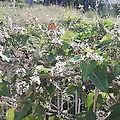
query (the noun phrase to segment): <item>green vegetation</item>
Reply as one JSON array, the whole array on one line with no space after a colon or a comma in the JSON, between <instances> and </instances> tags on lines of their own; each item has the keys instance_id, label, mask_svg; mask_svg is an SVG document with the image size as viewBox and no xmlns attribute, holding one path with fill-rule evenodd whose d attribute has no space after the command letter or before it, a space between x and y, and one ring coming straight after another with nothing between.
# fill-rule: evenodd
<instances>
[{"instance_id":1,"label":"green vegetation","mask_svg":"<svg viewBox=\"0 0 120 120\"><path fill-rule=\"evenodd\" d=\"M84 13L79 10L71 9L53 5L49 6L35 5L34 8L20 7L18 6L14 8L8 4L1 2L0 12L0 119L7 120L44 120L45 117L49 117L49 120L114 120L118 120L120 117L120 98L119 94L120 88L120 22L119 18L112 16L106 16L105 18L100 14L90 8L90 11Z\"/></svg>"}]
</instances>

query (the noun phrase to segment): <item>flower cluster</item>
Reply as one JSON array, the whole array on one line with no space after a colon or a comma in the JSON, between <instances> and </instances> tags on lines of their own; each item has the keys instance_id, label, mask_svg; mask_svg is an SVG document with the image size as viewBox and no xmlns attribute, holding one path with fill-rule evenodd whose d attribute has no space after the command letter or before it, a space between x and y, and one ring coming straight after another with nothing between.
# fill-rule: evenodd
<instances>
[{"instance_id":1,"label":"flower cluster","mask_svg":"<svg viewBox=\"0 0 120 120\"><path fill-rule=\"evenodd\" d=\"M94 60L103 62L103 56L101 56L96 53L92 50L89 50L86 55L88 57L89 57Z\"/></svg>"},{"instance_id":2,"label":"flower cluster","mask_svg":"<svg viewBox=\"0 0 120 120\"><path fill-rule=\"evenodd\" d=\"M31 77L30 78L30 83L32 84L34 82L38 84L39 86L41 82L40 81L40 80L39 76L33 76Z\"/></svg>"},{"instance_id":3,"label":"flower cluster","mask_svg":"<svg viewBox=\"0 0 120 120\"><path fill-rule=\"evenodd\" d=\"M56 44L60 44L62 47L63 43L63 40L58 38L53 38L55 39L52 39L51 43Z\"/></svg>"},{"instance_id":4,"label":"flower cluster","mask_svg":"<svg viewBox=\"0 0 120 120\"><path fill-rule=\"evenodd\" d=\"M16 86L17 94L22 95L22 94L27 92L29 89L29 84L28 84L24 81L18 81L17 83L16 81Z\"/></svg>"},{"instance_id":5,"label":"flower cluster","mask_svg":"<svg viewBox=\"0 0 120 120\"><path fill-rule=\"evenodd\" d=\"M94 60L103 62L103 57L98 54L93 51L95 50L91 50L88 44L86 42L86 44L82 42L80 45L80 43L76 43L74 42L72 43L71 44L71 45L75 51L81 51L81 49L85 51L86 53L87 51L86 57L88 57L89 59L89 57Z\"/></svg>"},{"instance_id":6,"label":"flower cluster","mask_svg":"<svg viewBox=\"0 0 120 120\"><path fill-rule=\"evenodd\" d=\"M120 25L116 24L114 25L114 29L111 30L111 32L113 35L113 37L118 37L118 36L120 29Z\"/></svg>"},{"instance_id":7,"label":"flower cluster","mask_svg":"<svg viewBox=\"0 0 120 120\"><path fill-rule=\"evenodd\" d=\"M6 40L5 38L10 38L9 34L6 32L0 30L0 41L4 43Z\"/></svg>"},{"instance_id":8,"label":"flower cluster","mask_svg":"<svg viewBox=\"0 0 120 120\"><path fill-rule=\"evenodd\" d=\"M26 29L23 27L15 27L11 29L11 32L15 34L19 34L19 33L23 35L25 35L27 33L27 29Z\"/></svg>"},{"instance_id":9,"label":"flower cluster","mask_svg":"<svg viewBox=\"0 0 120 120\"><path fill-rule=\"evenodd\" d=\"M96 114L97 120L105 120L106 119L106 115L104 111L100 110L96 112Z\"/></svg>"},{"instance_id":10,"label":"flower cluster","mask_svg":"<svg viewBox=\"0 0 120 120\"><path fill-rule=\"evenodd\" d=\"M38 86L37 88L36 86L36 93L43 93L44 91L42 87Z\"/></svg>"},{"instance_id":11,"label":"flower cluster","mask_svg":"<svg viewBox=\"0 0 120 120\"><path fill-rule=\"evenodd\" d=\"M50 71L51 76L62 76L63 73L62 73L65 68L65 63L63 62L58 61L60 62L56 63L55 67L52 67L51 69L51 73Z\"/></svg>"},{"instance_id":12,"label":"flower cluster","mask_svg":"<svg viewBox=\"0 0 120 120\"><path fill-rule=\"evenodd\" d=\"M20 76L22 75L24 77L26 74L26 70L23 68L18 68L16 72L17 75Z\"/></svg>"}]
</instances>

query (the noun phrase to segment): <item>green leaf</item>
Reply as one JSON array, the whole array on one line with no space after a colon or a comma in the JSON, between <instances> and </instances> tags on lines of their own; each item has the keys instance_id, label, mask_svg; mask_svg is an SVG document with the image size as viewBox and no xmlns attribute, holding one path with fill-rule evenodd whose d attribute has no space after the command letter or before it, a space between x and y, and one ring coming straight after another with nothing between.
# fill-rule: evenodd
<instances>
[{"instance_id":1,"label":"green leaf","mask_svg":"<svg viewBox=\"0 0 120 120\"><path fill-rule=\"evenodd\" d=\"M48 57L49 62L50 64L54 62L55 60L53 53L50 53Z\"/></svg>"},{"instance_id":2,"label":"green leaf","mask_svg":"<svg viewBox=\"0 0 120 120\"><path fill-rule=\"evenodd\" d=\"M96 111L98 111L102 104L102 95L100 93L97 98L96 105Z\"/></svg>"},{"instance_id":3,"label":"green leaf","mask_svg":"<svg viewBox=\"0 0 120 120\"><path fill-rule=\"evenodd\" d=\"M40 37L37 33L36 35L36 32L33 31L31 32L32 36L33 36L41 39L41 35Z\"/></svg>"},{"instance_id":4,"label":"green leaf","mask_svg":"<svg viewBox=\"0 0 120 120\"><path fill-rule=\"evenodd\" d=\"M6 113L6 120L9 118L9 120L13 120L14 118L14 114L15 108L10 108Z\"/></svg>"},{"instance_id":5,"label":"green leaf","mask_svg":"<svg viewBox=\"0 0 120 120\"><path fill-rule=\"evenodd\" d=\"M113 71L115 77L118 77L116 76L120 75L120 64L118 64L114 66Z\"/></svg>"},{"instance_id":6,"label":"green leaf","mask_svg":"<svg viewBox=\"0 0 120 120\"><path fill-rule=\"evenodd\" d=\"M75 118L78 120L96 120L96 117L94 113L92 112L85 112L81 113L75 114ZM83 117L84 116L86 117Z\"/></svg>"},{"instance_id":7,"label":"green leaf","mask_svg":"<svg viewBox=\"0 0 120 120\"><path fill-rule=\"evenodd\" d=\"M77 92L79 97L81 98L82 92L82 86L78 85L77 87L76 85Z\"/></svg>"},{"instance_id":8,"label":"green leaf","mask_svg":"<svg viewBox=\"0 0 120 120\"><path fill-rule=\"evenodd\" d=\"M67 62L71 62L75 63L79 61L80 61L81 55L76 55L76 56L65 61Z\"/></svg>"},{"instance_id":9,"label":"green leaf","mask_svg":"<svg viewBox=\"0 0 120 120\"><path fill-rule=\"evenodd\" d=\"M99 67L101 66L97 66L95 70L94 68L94 71L89 75L89 79L93 82L95 86L103 92L107 92L108 88L107 79L106 78L106 74L107 68L104 66Z\"/></svg>"},{"instance_id":10,"label":"green leaf","mask_svg":"<svg viewBox=\"0 0 120 120\"><path fill-rule=\"evenodd\" d=\"M96 117L94 113L92 112L88 112L86 115L85 119L88 120L96 120Z\"/></svg>"},{"instance_id":11,"label":"green leaf","mask_svg":"<svg viewBox=\"0 0 120 120\"><path fill-rule=\"evenodd\" d=\"M74 84L70 84L67 89L67 94L70 95L75 95L76 87L76 85Z\"/></svg>"},{"instance_id":12,"label":"green leaf","mask_svg":"<svg viewBox=\"0 0 120 120\"><path fill-rule=\"evenodd\" d=\"M29 38L29 36L27 35L23 36L21 36L21 42L23 46L25 46L27 42L27 41Z\"/></svg>"},{"instance_id":13,"label":"green leaf","mask_svg":"<svg viewBox=\"0 0 120 120\"><path fill-rule=\"evenodd\" d=\"M104 36L100 42L100 43L111 40L112 36L112 34L107 34L109 35Z\"/></svg>"},{"instance_id":14,"label":"green leaf","mask_svg":"<svg viewBox=\"0 0 120 120\"><path fill-rule=\"evenodd\" d=\"M117 111L120 112L120 102L117 103L109 108L109 110Z\"/></svg>"},{"instance_id":15,"label":"green leaf","mask_svg":"<svg viewBox=\"0 0 120 120\"><path fill-rule=\"evenodd\" d=\"M35 114L44 115L45 115L45 111L44 107L38 104L37 105L35 110Z\"/></svg>"},{"instance_id":16,"label":"green leaf","mask_svg":"<svg viewBox=\"0 0 120 120\"><path fill-rule=\"evenodd\" d=\"M83 91L81 95L81 99L85 104L86 102L86 93L84 92Z\"/></svg>"},{"instance_id":17,"label":"green leaf","mask_svg":"<svg viewBox=\"0 0 120 120\"><path fill-rule=\"evenodd\" d=\"M93 104L94 100L94 94L93 93L89 93L87 97L86 105L87 105L88 110L89 110L91 105Z\"/></svg>"},{"instance_id":18,"label":"green leaf","mask_svg":"<svg viewBox=\"0 0 120 120\"><path fill-rule=\"evenodd\" d=\"M0 95L5 96L10 96L8 92L8 90L5 84L1 84L0 89Z\"/></svg>"},{"instance_id":19,"label":"green leaf","mask_svg":"<svg viewBox=\"0 0 120 120\"><path fill-rule=\"evenodd\" d=\"M117 118L120 114L120 112L115 111L111 112L111 114L104 120L117 120L114 118Z\"/></svg>"},{"instance_id":20,"label":"green leaf","mask_svg":"<svg viewBox=\"0 0 120 120\"><path fill-rule=\"evenodd\" d=\"M83 76L83 80L85 80L91 72L93 70L94 70L97 64L97 62L93 60L92 60L88 62L86 62L82 60L80 63L80 67L82 71Z\"/></svg>"},{"instance_id":21,"label":"green leaf","mask_svg":"<svg viewBox=\"0 0 120 120\"><path fill-rule=\"evenodd\" d=\"M45 85L43 86L45 86L48 93L52 94L55 89L56 87L57 89L57 85L55 85L51 83L50 82L48 87L46 82Z\"/></svg>"},{"instance_id":22,"label":"green leaf","mask_svg":"<svg viewBox=\"0 0 120 120\"><path fill-rule=\"evenodd\" d=\"M15 120L21 120L27 113L30 109L31 108L31 104L28 102L24 104L19 112L14 112L14 116L15 114L14 119Z\"/></svg>"}]
</instances>

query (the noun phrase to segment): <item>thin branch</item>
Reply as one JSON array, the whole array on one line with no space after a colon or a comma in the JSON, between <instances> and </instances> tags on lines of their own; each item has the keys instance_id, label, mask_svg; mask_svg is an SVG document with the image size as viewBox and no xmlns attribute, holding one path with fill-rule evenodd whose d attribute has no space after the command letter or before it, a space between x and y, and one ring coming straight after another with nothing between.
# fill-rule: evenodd
<instances>
[{"instance_id":1,"label":"thin branch","mask_svg":"<svg viewBox=\"0 0 120 120\"><path fill-rule=\"evenodd\" d=\"M115 99L108 93L107 93L111 100L115 103L117 103Z\"/></svg>"},{"instance_id":2,"label":"thin branch","mask_svg":"<svg viewBox=\"0 0 120 120\"><path fill-rule=\"evenodd\" d=\"M80 109L81 103L81 99L79 97L78 109L78 113L80 113Z\"/></svg>"},{"instance_id":3,"label":"thin branch","mask_svg":"<svg viewBox=\"0 0 120 120\"><path fill-rule=\"evenodd\" d=\"M96 110L96 104L97 98L99 94L98 89L99 88L95 87L95 93L94 98L93 111L95 114Z\"/></svg>"},{"instance_id":4,"label":"thin branch","mask_svg":"<svg viewBox=\"0 0 120 120\"><path fill-rule=\"evenodd\" d=\"M76 90L75 95L75 114L77 114L77 110L78 102L78 95Z\"/></svg>"}]
</instances>

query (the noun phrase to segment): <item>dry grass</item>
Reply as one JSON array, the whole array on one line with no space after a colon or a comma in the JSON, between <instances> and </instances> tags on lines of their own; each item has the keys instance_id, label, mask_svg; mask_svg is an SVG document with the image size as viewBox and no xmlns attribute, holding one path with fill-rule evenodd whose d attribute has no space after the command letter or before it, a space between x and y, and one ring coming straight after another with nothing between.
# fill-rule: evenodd
<instances>
[{"instance_id":1,"label":"dry grass","mask_svg":"<svg viewBox=\"0 0 120 120\"><path fill-rule=\"evenodd\" d=\"M37 5L33 8L22 8L24 9L10 7L7 5L5 6L0 7L0 19L5 19L3 18L7 16L11 17L16 24L20 24L20 25L25 23L27 21L33 21L33 18L37 17L38 19L39 17L39 21L37 21L41 24L45 24L49 22L51 20L55 21L55 22L59 21L64 20L69 17L80 17L80 12L76 11L78 10L73 9L63 8L63 7L52 5L54 6L47 6Z\"/></svg>"}]
</instances>

